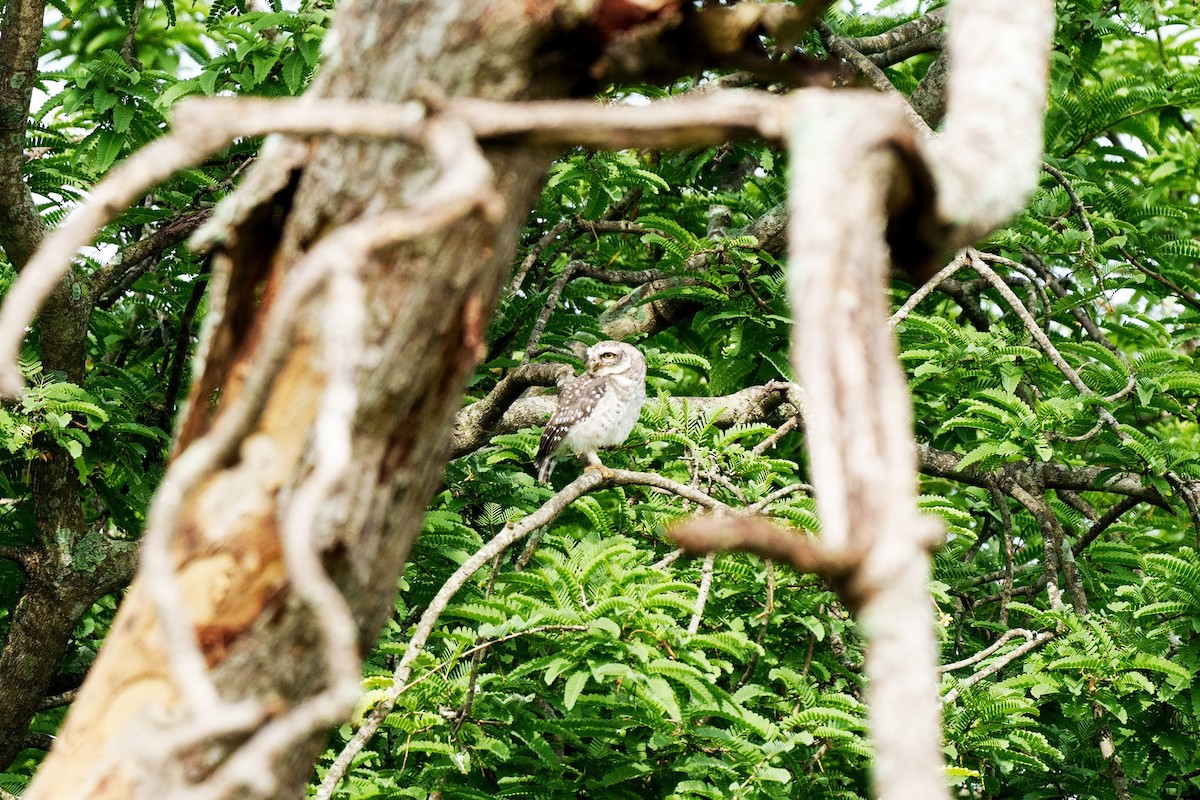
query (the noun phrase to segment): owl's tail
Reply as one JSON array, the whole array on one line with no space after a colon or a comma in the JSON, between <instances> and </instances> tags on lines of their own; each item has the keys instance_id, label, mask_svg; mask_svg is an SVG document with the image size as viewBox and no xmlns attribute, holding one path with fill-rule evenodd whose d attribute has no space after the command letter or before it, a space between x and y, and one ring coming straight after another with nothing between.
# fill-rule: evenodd
<instances>
[{"instance_id":1,"label":"owl's tail","mask_svg":"<svg viewBox=\"0 0 1200 800\"><path fill-rule=\"evenodd\" d=\"M549 483L552 474L558 461L556 456L548 453L546 454L539 453L535 462L538 470L537 475L538 481L544 484Z\"/></svg>"}]
</instances>

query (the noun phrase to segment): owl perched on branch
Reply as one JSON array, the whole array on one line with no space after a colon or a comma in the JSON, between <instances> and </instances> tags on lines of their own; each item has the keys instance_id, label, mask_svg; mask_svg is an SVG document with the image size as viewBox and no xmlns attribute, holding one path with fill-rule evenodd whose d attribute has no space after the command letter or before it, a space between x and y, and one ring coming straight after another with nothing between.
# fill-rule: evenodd
<instances>
[{"instance_id":1,"label":"owl perched on branch","mask_svg":"<svg viewBox=\"0 0 1200 800\"><path fill-rule=\"evenodd\" d=\"M535 461L540 482L548 482L555 467L559 454L567 450L584 456L591 467L604 467L595 450L621 444L633 429L645 399L646 364L642 354L630 345L613 341L603 341L588 348L585 372L562 387L557 407L542 435Z\"/></svg>"}]
</instances>

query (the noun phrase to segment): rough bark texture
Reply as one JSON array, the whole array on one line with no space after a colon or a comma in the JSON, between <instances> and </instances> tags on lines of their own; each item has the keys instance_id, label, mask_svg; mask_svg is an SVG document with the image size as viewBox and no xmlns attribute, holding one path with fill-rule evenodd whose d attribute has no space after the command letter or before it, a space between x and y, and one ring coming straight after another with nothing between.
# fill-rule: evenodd
<instances>
[{"instance_id":1,"label":"rough bark texture","mask_svg":"<svg viewBox=\"0 0 1200 800\"><path fill-rule=\"evenodd\" d=\"M31 466L31 490L35 527L23 566L26 577L0 657L0 768L7 766L25 745L28 726L56 674L57 667L83 614L101 597L124 586L132 575L137 556L132 545L87 530L80 484L72 458L55 444L42 442L46 457L34 460ZM44 8L43 0L14 0L6 4L0 24L0 244L13 267L20 271L43 240L43 223L24 179L24 146L31 99L37 75ZM63 373L69 381L80 382L83 377L91 294L84 278L70 273L47 300L39 319L40 355L44 371Z\"/></svg>"},{"instance_id":2,"label":"rough bark texture","mask_svg":"<svg viewBox=\"0 0 1200 800\"><path fill-rule=\"evenodd\" d=\"M317 522L327 564L355 615L363 648L369 645L393 604L394 585L448 454L450 426L468 374L476 362L478 338L510 264L516 238L553 154L519 147L495 147L486 152L506 204L502 220L493 226L478 215L413 243L381 251L361 270L368 297L365 356L358 374L359 407L353 435L354 482L337 490ZM189 497L176 530L179 579L205 656L224 696L274 696L288 706L308 695L326 678L312 619L288 594L279 541L279 522L311 463L311 430L323 385L316 316L328 312L317 298L304 313L292 350L263 407L255 434L244 442L239 459L205 481ZM223 404L238 393L246 363L257 353L260 321L291 266L322 236L359 216L421 204L436 174L427 155L401 143L327 141L308 148L276 143L222 217L203 367L180 430L183 446L208 429L217 387ZM447 95L508 99L566 95L584 67L538 51L557 25L581 22L560 17L556 4L411 2L399 14L391 2L343 2L327 40L325 62L315 95L402 101L431 84ZM136 749L182 721L168 710L177 702L147 586L139 579L126 599L102 654L27 797L131 797L152 786L182 785L180 775L147 775ZM308 779L323 733L292 749L273 769L279 781L272 797L296 797ZM184 768L198 778L222 757L213 752Z\"/></svg>"}]
</instances>

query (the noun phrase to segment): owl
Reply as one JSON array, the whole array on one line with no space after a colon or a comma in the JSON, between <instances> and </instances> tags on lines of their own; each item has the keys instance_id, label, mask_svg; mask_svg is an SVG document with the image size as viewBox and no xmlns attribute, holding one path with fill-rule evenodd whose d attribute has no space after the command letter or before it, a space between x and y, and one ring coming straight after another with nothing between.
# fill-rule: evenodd
<instances>
[{"instance_id":1,"label":"owl","mask_svg":"<svg viewBox=\"0 0 1200 800\"><path fill-rule=\"evenodd\" d=\"M558 406L541 437L535 461L540 482L548 483L559 454L566 450L583 455L590 466L603 467L596 453L598 449L622 444L633 429L645 399L646 364L642 354L630 345L614 341L603 341L588 348L584 373L568 382L560 392Z\"/></svg>"}]
</instances>

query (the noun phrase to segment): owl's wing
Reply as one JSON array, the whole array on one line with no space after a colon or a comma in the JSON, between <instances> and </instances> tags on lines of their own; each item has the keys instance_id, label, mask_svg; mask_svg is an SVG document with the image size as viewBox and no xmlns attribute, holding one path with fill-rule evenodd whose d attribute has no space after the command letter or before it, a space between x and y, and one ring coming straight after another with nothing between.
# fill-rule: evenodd
<instances>
[{"instance_id":1,"label":"owl's wing","mask_svg":"<svg viewBox=\"0 0 1200 800\"><path fill-rule=\"evenodd\" d=\"M590 415L608 390L608 382L602 378L585 374L573 380L561 390L557 408L546 427L540 440L535 462L538 468L538 481L547 483L557 462L557 456L565 438L573 426Z\"/></svg>"}]
</instances>

